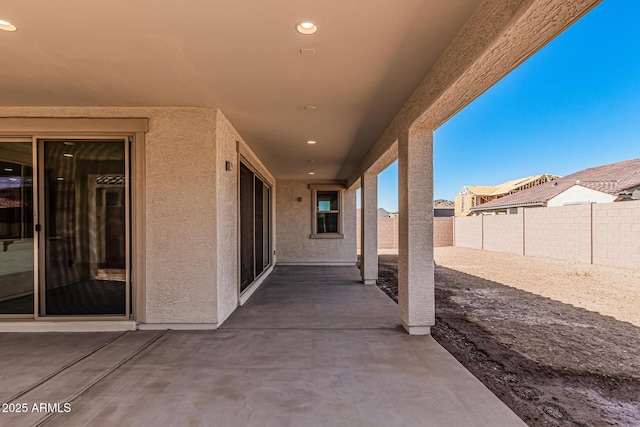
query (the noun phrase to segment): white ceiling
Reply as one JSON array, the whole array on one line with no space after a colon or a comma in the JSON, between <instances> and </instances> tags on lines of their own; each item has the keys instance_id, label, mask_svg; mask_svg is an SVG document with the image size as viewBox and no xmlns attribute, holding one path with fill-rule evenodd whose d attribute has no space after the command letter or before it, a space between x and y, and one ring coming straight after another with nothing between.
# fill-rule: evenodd
<instances>
[{"instance_id":1,"label":"white ceiling","mask_svg":"<svg viewBox=\"0 0 640 427\"><path fill-rule=\"evenodd\" d=\"M481 0L56 0L3 0L0 6L0 19L12 22L19 30L12 33L0 31L0 106L188 106L220 108L277 179L309 178L308 171L315 170L317 179L346 179L472 14ZM320 26L317 34L305 36L294 31L297 22L311 19ZM301 48L315 49L315 54L299 54ZM315 146L306 145L307 138L319 141ZM305 104L318 107L313 111L304 111Z\"/></svg>"}]
</instances>

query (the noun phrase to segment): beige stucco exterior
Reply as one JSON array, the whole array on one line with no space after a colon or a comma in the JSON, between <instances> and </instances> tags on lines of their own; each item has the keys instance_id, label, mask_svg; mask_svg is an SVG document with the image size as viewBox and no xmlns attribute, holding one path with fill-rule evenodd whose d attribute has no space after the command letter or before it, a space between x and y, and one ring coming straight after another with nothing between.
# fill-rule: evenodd
<instances>
[{"instance_id":1,"label":"beige stucco exterior","mask_svg":"<svg viewBox=\"0 0 640 427\"><path fill-rule=\"evenodd\" d=\"M216 210L217 246L216 260L217 266L217 297L218 323L220 324L235 310L239 303L238 284L238 176L239 165L241 160L246 163L260 175L271 188L272 200L275 200L276 189L275 180L269 171L251 150L234 127L221 112L217 109L216 139L217 143L215 168L216 176L217 206ZM274 231L275 203L271 204L271 216L272 234ZM232 171L226 171L226 162L232 162Z\"/></svg>"},{"instance_id":2,"label":"beige stucco exterior","mask_svg":"<svg viewBox=\"0 0 640 427\"><path fill-rule=\"evenodd\" d=\"M343 238L311 238L312 228L312 213L311 190L309 186L313 181L277 181L278 195L276 203L277 218L276 220L277 254L279 264L312 264L335 265L356 265L356 190L342 190L342 208L341 217Z\"/></svg>"},{"instance_id":3,"label":"beige stucco exterior","mask_svg":"<svg viewBox=\"0 0 640 427\"><path fill-rule=\"evenodd\" d=\"M133 285L137 298L133 321L141 328L216 328L231 314L247 294L239 295L239 245L238 184L239 162L242 157L271 188L271 260L281 264L356 265L356 189L365 175L374 176L398 158L400 191L398 227L399 265L399 317L409 333L425 334L435 322L433 247L433 131L439 126L597 4L599 0L486 0L479 5L406 102L401 106L384 131L368 143L369 151L361 155L338 158L344 163L346 182L332 183L341 185L341 231L332 236L313 236L312 185L330 183L307 180L277 180L254 154L230 122L216 108L162 107L0 107L0 118L148 118L148 132L135 133L136 169L136 198L142 207L133 224L136 241L136 281ZM456 225L455 244L463 243L458 234L466 228L475 230L467 244L483 246L482 219L473 219ZM252 146L265 150L270 141L253 132ZM252 121L265 130L272 121L267 114ZM290 117L305 104L283 106L284 115ZM566 217L566 224L584 228L587 220ZM249 108L245 111L231 111L241 117L256 114ZM273 98L260 100L271 109ZM540 229L548 229L541 212ZM98 106L108 102L108 98L96 100ZM246 88L245 96L252 99L251 88ZM277 153L288 160L287 151L281 150ZM586 255L581 252L574 257L581 260Z\"/></svg>"},{"instance_id":4,"label":"beige stucco exterior","mask_svg":"<svg viewBox=\"0 0 640 427\"><path fill-rule=\"evenodd\" d=\"M546 207L552 207L583 203L610 203L616 201L616 196L606 193L577 185L575 185L547 201Z\"/></svg>"},{"instance_id":5,"label":"beige stucco exterior","mask_svg":"<svg viewBox=\"0 0 640 427\"><path fill-rule=\"evenodd\" d=\"M138 184L145 208L143 223L134 224L134 228L141 229L145 239L142 243L144 264L144 282L133 285L144 289L142 307L134 312L134 319L147 327L182 324L205 328L214 328L231 314L238 304L237 231L237 173L239 165L239 152L272 184L275 195L275 181L269 172L254 155L228 120L218 110L195 108L109 108L5 107L0 109L0 117L99 118L145 118L149 120L149 130L137 144L143 144L144 164L138 166L144 170L145 181ZM225 171L225 161L232 162L232 171Z\"/></svg>"}]
</instances>

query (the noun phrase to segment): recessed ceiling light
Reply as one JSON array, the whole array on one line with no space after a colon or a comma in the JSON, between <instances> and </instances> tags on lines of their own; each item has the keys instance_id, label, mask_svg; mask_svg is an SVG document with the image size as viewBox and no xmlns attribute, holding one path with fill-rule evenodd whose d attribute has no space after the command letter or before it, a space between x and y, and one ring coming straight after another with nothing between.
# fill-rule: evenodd
<instances>
[{"instance_id":1,"label":"recessed ceiling light","mask_svg":"<svg viewBox=\"0 0 640 427\"><path fill-rule=\"evenodd\" d=\"M14 170L11 168L4 168L4 171L11 172Z\"/></svg>"},{"instance_id":2,"label":"recessed ceiling light","mask_svg":"<svg viewBox=\"0 0 640 427\"><path fill-rule=\"evenodd\" d=\"M75 156L71 153L64 153L63 155L64 157L68 157L71 158Z\"/></svg>"},{"instance_id":3,"label":"recessed ceiling light","mask_svg":"<svg viewBox=\"0 0 640 427\"><path fill-rule=\"evenodd\" d=\"M297 24L296 29L299 33L306 35L314 34L318 30L318 26L314 23L310 21L304 21Z\"/></svg>"},{"instance_id":4,"label":"recessed ceiling light","mask_svg":"<svg viewBox=\"0 0 640 427\"><path fill-rule=\"evenodd\" d=\"M64 178L62 177L57 177L57 180L60 181L64 181Z\"/></svg>"},{"instance_id":5,"label":"recessed ceiling light","mask_svg":"<svg viewBox=\"0 0 640 427\"><path fill-rule=\"evenodd\" d=\"M0 30L8 31L12 32L17 30L17 29L14 25L9 22L4 20L0 20Z\"/></svg>"},{"instance_id":6,"label":"recessed ceiling light","mask_svg":"<svg viewBox=\"0 0 640 427\"><path fill-rule=\"evenodd\" d=\"M310 172L307 174L311 175L315 175L315 172Z\"/></svg>"},{"instance_id":7,"label":"recessed ceiling light","mask_svg":"<svg viewBox=\"0 0 640 427\"><path fill-rule=\"evenodd\" d=\"M316 144L316 141L314 140L309 140L305 142L308 143L306 144L312 145Z\"/></svg>"}]
</instances>

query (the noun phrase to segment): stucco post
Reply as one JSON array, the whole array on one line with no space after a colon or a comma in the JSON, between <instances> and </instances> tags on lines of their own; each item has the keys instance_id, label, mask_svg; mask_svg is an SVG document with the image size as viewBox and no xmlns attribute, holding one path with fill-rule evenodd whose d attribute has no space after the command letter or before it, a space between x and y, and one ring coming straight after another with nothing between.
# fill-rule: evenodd
<instances>
[{"instance_id":1,"label":"stucco post","mask_svg":"<svg viewBox=\"0 0 640 427\"><path fill-rule=\"evenodd\" d=\"M371 285L376 284L378 277L377 225L377 174L371 172L367 172L361 176L361 274L362 280L365 285Z\"/></svg>"},{"instance_id":2,"label":"stucco post","mask_svg":"<svg viewBox=\"0 0 640 427\"><path fill-rule=\"evenodd\" d=\"M398 269L398 303L402 324L409 334L420 335L430 334L430 327L435 324L433 225L433 131L426 129L413 128L401 133L398 143L399 177L399 246Z\"/></svg>"}]
</instances>

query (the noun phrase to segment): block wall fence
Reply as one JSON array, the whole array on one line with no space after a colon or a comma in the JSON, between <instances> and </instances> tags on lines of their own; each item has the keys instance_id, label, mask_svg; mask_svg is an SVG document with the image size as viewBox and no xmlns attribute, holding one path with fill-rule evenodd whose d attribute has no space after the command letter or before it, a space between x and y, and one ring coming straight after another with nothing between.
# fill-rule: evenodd
<instances>
[{"instance_id":1,"label":"block wall fence","mask_svg":"<svg viewBox=\"0 0 640 427\"><path fill-rule=\"evenodd\" d=\"M596 203L568 206L519 209L517 214L456 217L454 221L454 246L464 247L529 256L542 256L577 262L635 269L640 269L640 200L630 202Z\"/></svg>"},{"instance_id":2,"label":"block wall fence","mask_svg":"<svg viewBox=\"0 0 640 427\"><path fill-rule=\"evenodd\" d=\"M398 250L398 217L378 217L378 250ZM434 232L434 247L449 246L453 246L453 217L434 217L433 234ZM358 214L357 221L357 248L360 249L360 231L361 233L360 222L361 220Z\"/></svg>"}]
</instances>

